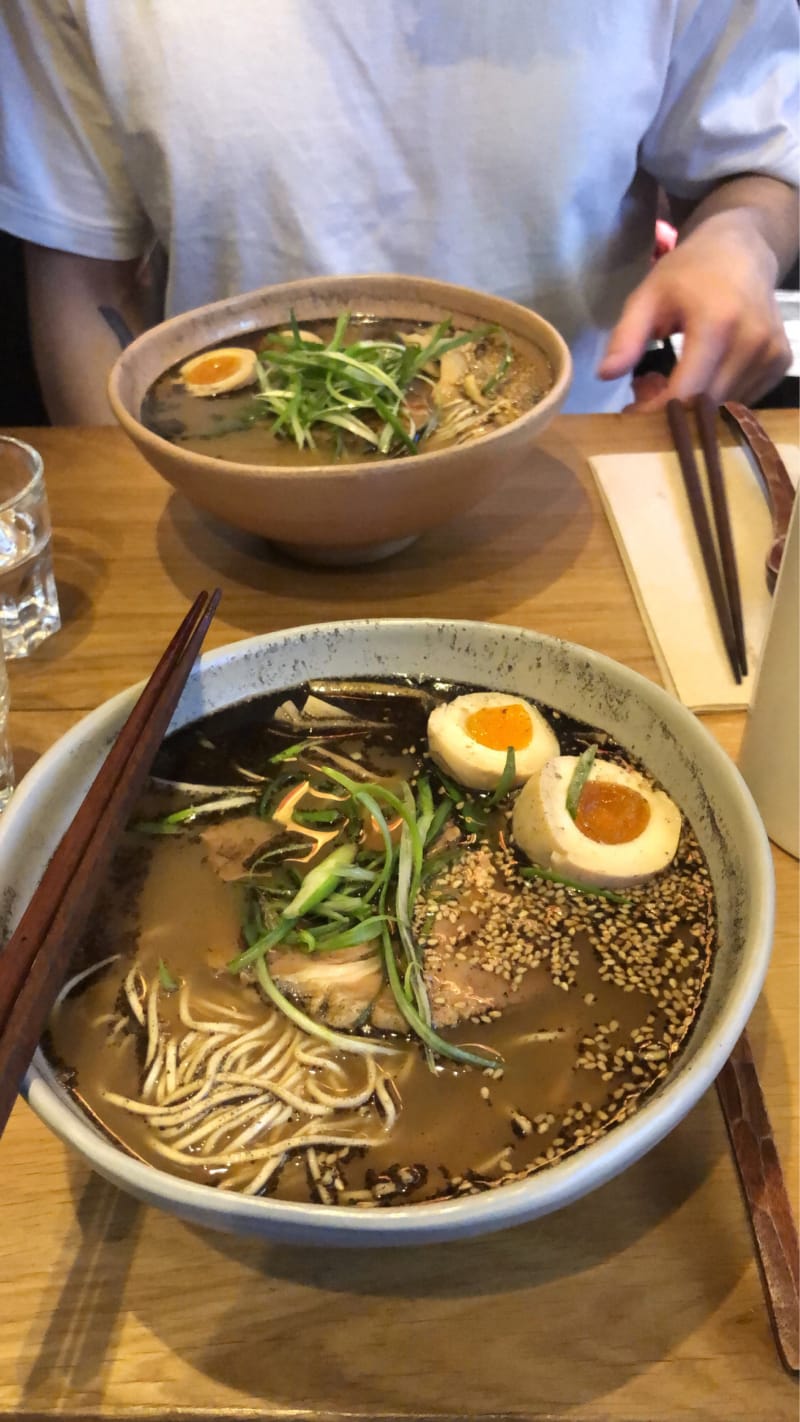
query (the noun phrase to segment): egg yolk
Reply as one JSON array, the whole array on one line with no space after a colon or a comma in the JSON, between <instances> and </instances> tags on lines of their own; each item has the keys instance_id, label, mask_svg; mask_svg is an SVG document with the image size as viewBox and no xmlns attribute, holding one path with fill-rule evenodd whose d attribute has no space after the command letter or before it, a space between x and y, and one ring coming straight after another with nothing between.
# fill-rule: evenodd
<instances>
[{"instance_id":1,"label":"egg yolk","mask_svg":"<svg viewBox=\"0 0 800 1422\"><path fill-rule=\"evenodd\" d=\"M516 751L526 748L531 742L533 730L530 717L525 707L519 703L510 703L503 706L488 706L470 714L465 723L466 732L471 739L488 748L498 751L507 751L509 747Z\"/></svg>"},{"instance_id":2,"label":"egg yolk","mask_svg":"<svg viewBox=\"0 0 800 1422\"><path fill-rule=\"evenodd\" d=\"M649 822L651 811L647 801L641 794L627 786L613 782L589 780L584 786L579 799L575 823L580 831L595 842L608 845L628 843L637 838L644 830Z\"/></svg>"},{"instance_id":3,"label":"egg yolk","mask_svg":"<svg viewBox=\"0 0 800 1422\"><path fill-rule=\"evenodd\" d=\"M241 358L232 354L219 356L211 353L186 372L185 378L193 385L211 384L227 379L238 372L241 366Z\"/></svg>"}]
</instances>

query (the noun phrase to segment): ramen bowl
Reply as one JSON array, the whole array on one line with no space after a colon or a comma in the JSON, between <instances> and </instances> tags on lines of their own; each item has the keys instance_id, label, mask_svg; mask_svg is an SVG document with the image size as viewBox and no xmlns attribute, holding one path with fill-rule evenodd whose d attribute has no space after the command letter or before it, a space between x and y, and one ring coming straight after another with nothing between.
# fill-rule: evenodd
<instances>
[{"instance_id":1,"label":"ramen bowl","mask_svg":"<svg viewBox=\"0 0 800 1422\"><path fill-rule=\"evenodd\" d=\"M695 717L656 685L594 651L513 627L477 623L380 619L315 625L242 641L204 656L191 675L172 725L175 729L213 711L314 678L429 678L481 685L532 698L607 732L642 762L687 815L708 863L716 898L719 937L704 999L690 1036L671 1069L629 1117L592 1142L525 1179L477 1194L369 1209L239 1195L175 1177L126 1153L84 1115L40 1050L23 1084L27 1100L46 1125L100 1174L144 1202L208 1227L294 1242L325 1245L394 1245L460 1238L496 1230L563 1208L615 1176L653 1147L682 1119L715 1079L747 1022L767 970L773 919L772 862L765 833L749 793L734 766ZM0 822L0 850L9 929L18 918L138 693L132 687L87 716L42 757L23 782Z\"/></svg>"},{"instance_id":2,"label":"ramen bowl","mask_svg":"<svg viewBox=\"0 0 800 1422\"><path fill-rule=\"evenodd\" d=\"M399 275L312 278L267 288L220 301L170 319L141 335L119 357L110 376L109 399L117 420L150 465L192 503L236 527L263 536L304 560L342 565L373 561L397 551L422 533L473 507L531 457L535 441L562 405L571 381L571 360L566 344L555 328L535 312L504 299L432 280ZM293 311L301 326L343 312L431 324L450 316L456 328L467 330L485 322L498 325L523 349L527 346L543 351L551 367L552 383L539 402L518 418L477 439L427 453L302 467L244 464L196 452L159 436L141 422L142 401L161 374L211 345L236 341L264 328L288 324Z\"/></svg>"}]
</instances>

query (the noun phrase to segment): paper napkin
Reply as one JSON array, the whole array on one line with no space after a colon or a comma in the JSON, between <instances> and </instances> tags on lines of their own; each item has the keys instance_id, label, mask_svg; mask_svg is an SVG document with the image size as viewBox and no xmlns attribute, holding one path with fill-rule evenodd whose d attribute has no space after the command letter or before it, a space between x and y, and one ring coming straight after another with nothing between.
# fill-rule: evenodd
<instances>
[{"instance_id":1,"label":"paper napkin","mask_svg":"<svg viewBox=\"0 0 800 1422\"><path fill-rule=\"evenodd\" d=\"M683 484L679 463L675 453L599 455L589 460L664 681L686 706L696 710L747 708L773 603L765 576L765 558L771 542L771 517L763 485L745 449L724 447L720 452L738 567L748 659L748 675L738 687L730 669ZM800 448L779 445L779 452L796 487L800 470ZM698 468L703 469L702 454L696 449Z\"/></svg>"}]
</instances>

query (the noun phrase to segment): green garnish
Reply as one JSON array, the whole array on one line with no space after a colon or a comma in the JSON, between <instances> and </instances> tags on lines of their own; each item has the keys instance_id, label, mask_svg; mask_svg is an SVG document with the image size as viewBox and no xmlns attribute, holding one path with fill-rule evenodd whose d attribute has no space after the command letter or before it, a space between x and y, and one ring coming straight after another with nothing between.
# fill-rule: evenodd
<instances>
[{"instance_id":1,"label":"green garnish","mask_svg":"<svg viewBox=\"0 0 800 1422\"><path fill-rule=\"evenodd\" d=\"M516 761L513 747L508 747L504 767L497 785L486 803L492 806L498 804L507 794L511 788L516 774Z\"/></svg>"},{"instance_id":2,"label":"green garnish","mask_svg":"<svg viewBox=\"0 0 800 1422\"><path fill-rule=\"evenodd\" d=\"M453 812L453 804L449 798L444 798L440 802L431 819L425 839L426 846L434 843L450 818Z\"/></svg>"},{"instance_id":3,"label":"green garnish","mask_svg":"<svg viewBox=\"0 0 800 1422\"><path fill-rule=\"evenodd\" d=\"M293 311L290 318L291 332L269 333L258 359L259 392L254 396L273 432L293 439L299 448L316 449L316 437L323 431L342 431L358 438L379 455L416 454L421 433L405 400L414 381L433 383L425 368L451 350L476 341L499 328L487 325L453 335L451 317L434 326L426 343L367 338L343 344L351 313L340 313L333 337L326 343L304 339Z\"/></svg>"},{"instance_id":4,"label":"green garnish","mask_svg":"<svg viewBox=\"0 0 800 1422\"><path fill-rule=\"evenodd\" d=\"M341 821L342 817L341 812L333 809L295 809L293 813L294 822L303 825L332 825Z\"/></svg>"},{"instance_id":5,"label":"green garnish","mask_svg":"<svg viewBox=\"0 0 800 1422\"><path fill-rule=\"evenodd\" d=\"M587 896L602 898L614 903L621 904L629 902L629 897L613 891L591 886L587 886L555 872L536 865L524 866L519 870L520 876L526 879L540 879L555 883L577 891Z\"/></svg>"},{"instance_id":6,"label":"green garnish","mask_svg":"<svg viewBox=\"0 0 800 1422\"><path fill-rule=\"evenodd\" d=\"M373 915L350 928L328 934L311 935L313 942L312 951L323 952L334 951L360 945L379 938L382 926L386 921L386 915Z\"/></svg>"},{"instance_id":7,"label":"green garnish","mask_svg":"<svg viewBox=\"0 0 800 1422\"><path fill-rule=\"evenodd\" d=\"M227 964L228 970L236 973L261 961L266 953L285 939L292 930L292 922L284 919L268 932L264 933L254 939L247 948Z\"/></svg>"},{"instance_id":8,"label":"green garnish","mask_svg":"<svg viewBox=\"0 0 800 1422\"><path fill-rule=\"evenodd\" d=\"M574 821L577 816L581 794L590 774L597 752L597 745L589 745L576 762L566 793L566 810Z\"/></svg>"},{"instance_id":9,"label":"green garnish","mask_svg":"<svg viewBox=\"0 0 800 1422\"><path fill-rule=\"evenodd\" d=\"M297 758L303 751L314 744L313 739L305 739L289 746L283 750L274 754L270 758L270 763L274 764Z\"/></svg>"},{"instance_id":10,"label":"green garnish","mask_svg":"<svg viewBox=\"0 0 800 1422\"><path fill-rule=\"evenodd\" d=\"M256 790L231 795L196 805L192 805L171 813L155 821L135 821L129 825L129 829L136 832L150 834L180 834L184 825L191 824L196 818L237 808L252 804L257 794Z\"/></svg>"},{"instance_id":11,"label":"green garnish","mask_svg":"<svg viewBox=\"0 0 800 1422\"><path fill-rule=\"evenodd\" d=\"M481 393L488 398L503 380L513 360L513 349L507 336L505 337L506 349L497 369L484 385Z\"/></svg>"},{"instance_id":12,"label":"green garnish","mask_svg":"<svg viewBox=\"0 0 800 1422\"><path fill-rule=\"evenodd\" d=\"M512 786L516 773L516 761L513 747L508 747L503 770L497 785L491 794L482 799L469 798L465 790L457 785L436 766L436 773L447 798L455 809L467 833L479 833L486 828L490 811L505 798ZM440 805L434 817L435 824L437 816L441 816L441 824L437 824L437 831L449 816L450 806L446 814ZM435 836L429 833L428 842Z\"/></svg>"},{"instance_id":13,"label":"green garnish","mask_svg":"<svg viewBox=\"0 0 800 1422\"><path fill-rule=\"evenodd\" d=\"M293 899L282 911L283 918L289 920L298 919L307 914L333 892L339 881L339 868L350 865L355 857L355 847L351 845L343 845L333 851L326 859L316 866L307 874Z\"/></svg>"},{"instance_id":14,"label":"green garnish","mask_svg":"<svg viewBox=\"0 0 800 1422\"><path fill-rule=\"evenodd\" d=\"M179 984L172 975L166 965L163 959L159 959L159 964L158 973L161 986L166 992L171 993L178 990Z\"/></svg>"}]
</instances>

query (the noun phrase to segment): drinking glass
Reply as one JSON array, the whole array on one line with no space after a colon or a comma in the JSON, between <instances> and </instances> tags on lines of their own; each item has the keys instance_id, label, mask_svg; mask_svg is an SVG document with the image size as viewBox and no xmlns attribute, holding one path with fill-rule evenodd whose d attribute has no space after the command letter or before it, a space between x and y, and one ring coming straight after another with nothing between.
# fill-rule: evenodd
<instances>
[{"instance_id":1,"label":"drinking glass","mask_svg":"<svg viewBox=\"0 0 800 1422\"><path fill-rule=\"evenodd\" d=\"M11 795L14 785L13 765L8 737L9 694L8 681L3 653L2 638L0 638L0 812L4 809Z\"/></svg>"},{"instance_id":2,"label":"drinking glass","mask_svg":"<svg viewBox=\"0 0 800 1422\"><path fill-rule=\"evenodd\" d=\"M9 436L0 436L0 629L7 659L23 657L60 627L60 614L52 564L51 527L44 481L43 462L39 453L26 443Z\"/></svg>"}]
</instances>

